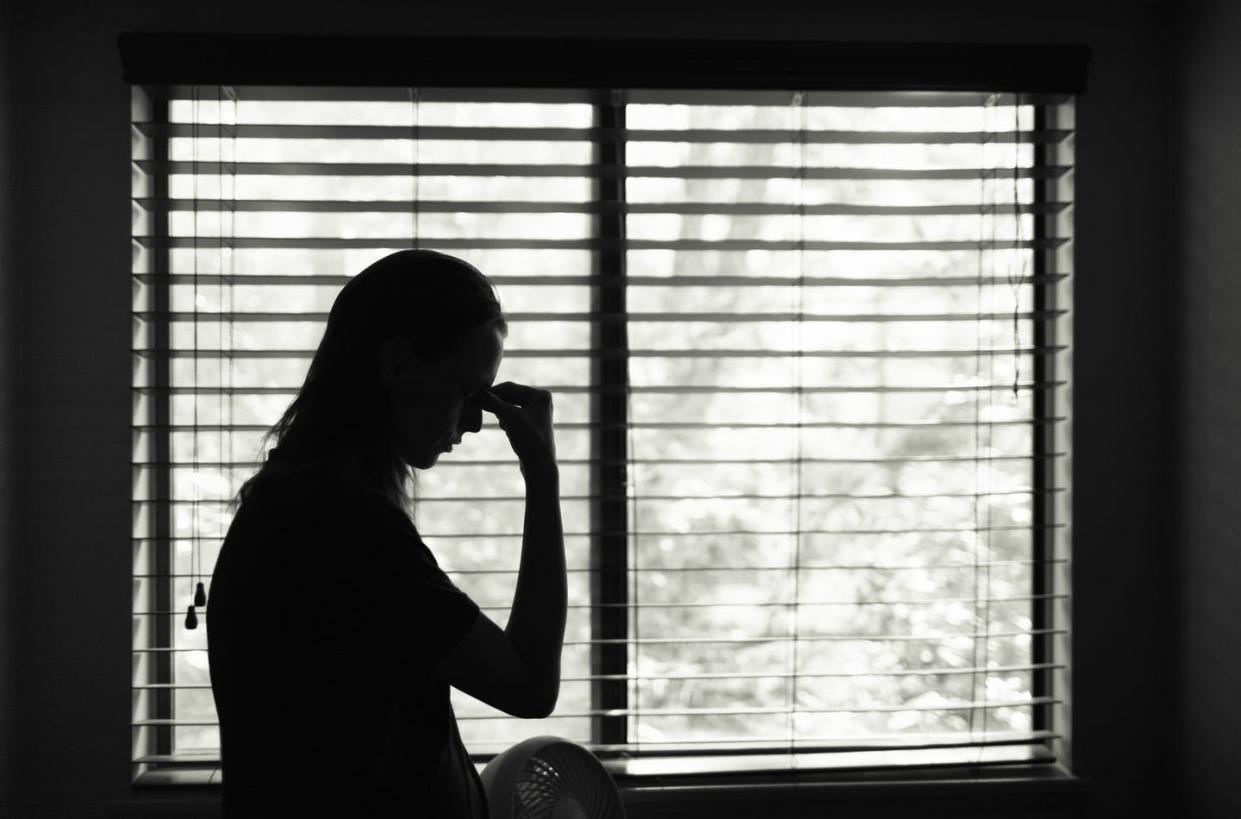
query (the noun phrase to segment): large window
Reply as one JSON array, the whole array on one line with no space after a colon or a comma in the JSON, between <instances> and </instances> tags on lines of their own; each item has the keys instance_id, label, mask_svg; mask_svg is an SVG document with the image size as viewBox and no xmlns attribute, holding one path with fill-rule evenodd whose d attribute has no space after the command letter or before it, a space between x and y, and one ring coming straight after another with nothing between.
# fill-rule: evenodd
<instances>
[{"instance_id":1,"label":"large window","mask_svg":"<svg viewBox=\"0 0 1241 819\"><path fill-rule=\"evenodd\" d=\"M299 388L335 294L349 276L390 251L417 245L462 256L493 278L512 326L499 379L543 385L555 393L570 602L559 706L547 720L518 721L453 690L464 741L480 763L525 737L553 733L585 744L618 773L1052 760L1063 736L1068 630L1067 474L1072 98L1001 92L246 86L134 87L134 773L149 782L169 771L214 771L219 751L203 624L185 628L197 581L207 582L232 512L227 502L265 456L259 441ZM418 479L417 526L451 577L503 626L513 597L522 531L522 480L503 434L492 424Z\"/></svg>"}]
</instances>

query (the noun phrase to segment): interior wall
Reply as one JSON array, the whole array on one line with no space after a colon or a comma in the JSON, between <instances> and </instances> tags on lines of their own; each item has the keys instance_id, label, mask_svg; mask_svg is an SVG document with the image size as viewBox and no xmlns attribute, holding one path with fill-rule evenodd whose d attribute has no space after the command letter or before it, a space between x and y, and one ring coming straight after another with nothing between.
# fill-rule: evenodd
<instances>
[{"instance_id":1,"label":"interior wall","mask_svg":"<svg viewBox=\"0 0 1241 819\"><path fill-rule=\"evenodd\" d=\"M16 604L13 580L18 574L16 559L20 539L17 519L20 466L19 448L21 439L18 420L19 372L18 288L20 281L16 274L14 245L16 241L16 167L13 150L12 43L8 0L0 0L0 807L11 802L16 732L13 722L17 668L12 661L19 653L16 646Z\"/></svg>"},{"instance_id":2,"label":"interior wall","mask_svg":"<svg viewBox=\"0 0 1241 819\"><path fill-rule=\"evenodd\" d=\"M1241 478L1241 193L1241 7L1235 2L1198 3L1185 31L1179 93L1182 107L1178 117L1180 234L1177 262L1182 288L1179 307L1180 372L1178 425L1182 457L1179 472L1180 526L1177 541L1180 552L1179 660L1180 758L1189 816L1241 817L1241 793L1236 783L1241 750L1241 603L1241 504L1237 504Z\"/></svg>"},{"instance_id":3,"label":"interior wall","mask_svg":"<svg viewBox=\"0 0 1241 819\"><path fill-rule=\"evenodd\" d=\"M130 815L130 457L129 104L115 41L122 31L221 31L518 36L716 37L877 41L1086 43L1094 49L1087 90L1078 105L1073 456L1073 770L1091 782L1091 816L1135 815L1166 786L1171 701L1170 464L1168 209L1165 137L1167 59L1162 4L1146 0L1020 0L1004 3L976 0L782 0L697 3L638 0L606 9L565 0L493 5L472 0L451 3L351 3L348 16L328 0L195 4L120 0L89 4L66 0L23 3L17 22L20 122L15 151L23 168L18 223L25 345L28 466L22 474L27 528L20 566L22 650L2 659L22 675L16 714L23 817ZM901 815L904 809L879 797L869 815ZM963 798L957 816L995 815ZM1036 815L1028 800L1014 799L1010 815Z\"/></svg>"}]
</instances>

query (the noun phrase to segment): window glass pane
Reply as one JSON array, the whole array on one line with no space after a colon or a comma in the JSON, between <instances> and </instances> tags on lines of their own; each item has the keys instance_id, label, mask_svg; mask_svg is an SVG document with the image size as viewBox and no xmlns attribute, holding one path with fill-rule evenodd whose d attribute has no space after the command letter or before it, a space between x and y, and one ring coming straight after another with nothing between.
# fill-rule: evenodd
<instances>
[{"instance_id":1,"label":"window glass pane","mask_svg":"<svg viewBox=\"0 0 1241 819\"><path fill-rule=\"evenodd\" d=\"M635 467L629 489L637 527L635 594L645 606L632 620L641 636L686 635L690 642L638 644L632 661L648 676L632 689L641 710L630 737L654 743L769 734L795 740L969 731L972 702L1004 693L1013 704L989 714L993 729L1029 730L1030 673L963 673L981 663L1030 664L1029 637L997 635L1031 628L1031 538L991 528L1031 523L1033 332L1032 249L999 247L1034 238L1033 189L1019 171L1033 163L1033 145L986 142L976 131L1032 127L1031 110L963 108L908 109L677 105L632 105L628 125L651 130L709 129L710 139L629 142L629 162L685 171L630 179L631 201L667 205L666 212L630 214L627 235L647 242L835 243L839 248L761 250L630 249L629 273L650 276L831 278L833 283L677 286L630 285L627 306L636 313L686 312L687 322L633 321L629 328L632 347L666 350L665 356L632 358L631 457L641 461L753 460L763 464L715 465L654 463ZM974 169L969 179L814 179L821 168L868 169L878 176L920 169ZM757 560L744 545L758 533L807 532ZM645 395L638 388L673 384L722 390L681 396ZM884 132L958 131L959 137L925 135L925 144L900 144ZM1019 560L996 568L978 588L978 558ZM798 145L802 123L808 131L872 132L857 140L817 133ZM726 670L771 674L758 680L708 679ZM741 129L784 131L781 141L759 141ZM899 280L956 277L961 283L909 286ZM885 530L908 532L900 546L869 533ZM660 572L668 560L700 567L696 572ZM745 179L750 167L790 178ZM779 704L791 711L783 716L748 712ZM831 553L816 550L813 537L831 537ZM908 561L900 572L865 566ZM735 570L758 561L772 567L761 572ZM660 675L674 668L693 679L669 680ZM710 640L721 635L749 640L733 645ZM688 212L702 203L719 208L717 213ZM862 676L819 678L818 670ZM981 169L1010 168L1006 180ZM754 322L764 312L792 317ZM855 286L847 279L892 281Z\"/></svg>"},{"instance_id":2,"label":"window glass pane","mask_svg":"<svg viewBox=\"0 0 1241 819\"><path fill-rule=\"evenodd\" d=\"M598 128L605 115L583 91L522 103L509 91L435 89L377 94L366 100L229 100L204 86L202 99L169 103L170 131L139 124L134 207L134 572L135 720L173 720L172 726L139 726L141 757L213 762L220 746L202 629L183 628L197 578L208 578L234 511L228 503L265 456L263 437L299 390L337 294L349 277L389 252L420 244L462 257L493 278L510 326L498 379L553 388L570 595L559 703L548 720L514 720L454 689L453 704L468 749L486 755L542 733L592 744L604 725L621 725L635 755L669 748L960 745L999 738L1036 742L1036 700L1063 695L1036 667L1064 661L1039 645L1066 590L1051 582L1062 480L1068 355L1056 327L1068 303L1054 276L1068 271L1072 166L1054 115L1003 94L755 93L638 91L623 111L624 132ZM416 524L448 574L501 625L507 622L520 560L524 483L505 435L492 424L416 479ZM625 699L599 701L601 573L604 547L625 551ZM624 387L601 379L625 373L624 485L603 481L601 407ZM603 274L622 269L627 316L603 314ZM600 351L604 330L620 321L628 348ZM627 137L624 169L605 163L610 139ZM170 163L150 160L159 138ZM600 513L623 505L623 523Z\"/></svg>"}]
</instances>

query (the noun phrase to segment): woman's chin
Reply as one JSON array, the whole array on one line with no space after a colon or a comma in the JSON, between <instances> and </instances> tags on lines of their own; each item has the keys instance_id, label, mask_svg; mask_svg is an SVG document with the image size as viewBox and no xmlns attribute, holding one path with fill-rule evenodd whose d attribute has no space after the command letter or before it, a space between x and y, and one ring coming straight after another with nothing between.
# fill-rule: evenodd
<instances>
[{"instance_id":1,"label":"woman's chin","mask_svg":"<svg viewBox=\"0 0 1241 819\"><path fill-rule=\"evenodd\" d=\"M425 470L434 466L444 452L442 449L433 449L423 454L417 461L410 464L413 468Z\"/></svg>"}]
</instances>

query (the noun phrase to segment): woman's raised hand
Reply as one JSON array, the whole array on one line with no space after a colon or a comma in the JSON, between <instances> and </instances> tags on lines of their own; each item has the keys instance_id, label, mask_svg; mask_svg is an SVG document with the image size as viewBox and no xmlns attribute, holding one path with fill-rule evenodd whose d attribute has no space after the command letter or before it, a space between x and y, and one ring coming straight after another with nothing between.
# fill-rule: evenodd
<instances>
[{"instance_id":1,"label":"woman's raised hand","mask_svg":"<svg viewBox=\"0 0 1241 819\"><path fill-rule=\"evenodd\" d=\"M553 411L552 394L546 390L511 382L502 382L476 393L476 399L480 407L496 416L500 427L504 430L518 459L523 475L528 479L534 475L555 474L556 460L552 418Z\"/></svg>"}]
</instances>

